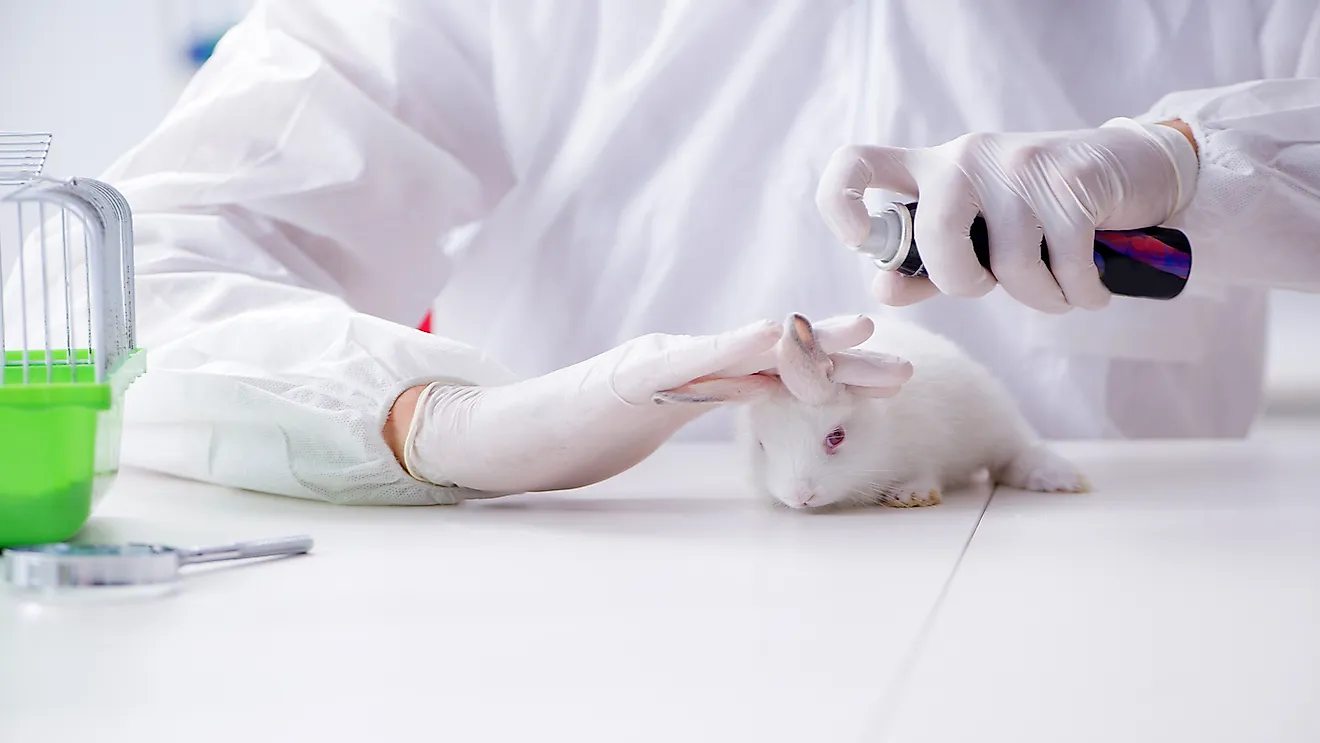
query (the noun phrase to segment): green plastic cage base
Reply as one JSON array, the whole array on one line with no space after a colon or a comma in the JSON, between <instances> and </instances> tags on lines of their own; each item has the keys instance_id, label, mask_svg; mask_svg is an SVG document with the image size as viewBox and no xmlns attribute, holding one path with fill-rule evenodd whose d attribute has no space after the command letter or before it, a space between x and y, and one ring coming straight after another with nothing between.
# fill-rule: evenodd
<instances>
[{"instance_id":1,"label":"green plastic cage base","mask_svg":"<svg viewBox=\"0 0 1320 743\"><path fill-rule=\"evenodd\" d=\"M0 391L0 548L67 540L83 527L102 495L118 474L123 423L123 406L126 390L146 369L146 352L138 349L107 375L107 382L97 384L87 351L76 351L75 364L69 365L67 351L52 352L49 367L44 352L29 352L25 378L22 352L7 352Z\"/></svg>"}]
</instances>

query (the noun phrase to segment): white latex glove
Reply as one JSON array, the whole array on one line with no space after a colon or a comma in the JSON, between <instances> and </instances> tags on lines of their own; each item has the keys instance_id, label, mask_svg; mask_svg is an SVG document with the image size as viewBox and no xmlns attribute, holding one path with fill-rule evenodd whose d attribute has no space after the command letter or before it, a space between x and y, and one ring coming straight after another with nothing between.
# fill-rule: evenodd
<instances>
[{"instance_id":1,"label":"white latex glove","mask_svg":"<svg viewBox=\"0 0 1320 743\"><path fill-rule=\"evenodd\" d=\"M725 334L710 336L649 335L634 339L596 357L533 379L502 386L484 387L433 382L420 392L403 447L403 464L412 477L444 486L458 486L494 495L574 488L607 479L639 463L682 426L741 391L774 384L775 347L783 333L783 324L766 320ZM892 394L910 372L910 367L897 368L893 359L846 350L869 338L875 327L868 317L852 316L830 319L816 326L821 345L855 381L878 388L877 394ZM692 405L665 405L662 393L680 387ZM700 392L707 382L720 392L707 401Z\"/></svg>"},{"instance_id":2,"label":"white latex glove","mask_svg":"<svg viewBox=\"0 0 1320 743\"><path fill-rule=\"evenodd\" d=\"M1112 295L1101 282L1093 258L1093 234L1096 229L1134 229L1159 225L1191 200L1197 173L1196 150L1180 131L1169 126L1140 124L1129 119L1114 119L1099 128L1039 133L972 133L934 147L909 149L879 146L846 146L835 152L819 183L816 203L829 228L847 245L859 247L869 233L869 219L862 197L866 188L884 189L920 199L913 234L930 279L906 277L896 272L879 272L872 289L885 304L907 305L939 293L968 298L983 296L998 283L1019 302L1043 311L1060 314L1074 307L1093 309L1105 306ZM969 239L970 225L979 212L985 218L990 244L991 272L979 264ZM1047 269L1039 254L1042 235L1048 243L1050 265Z\"/></svg>"}]
</instances>

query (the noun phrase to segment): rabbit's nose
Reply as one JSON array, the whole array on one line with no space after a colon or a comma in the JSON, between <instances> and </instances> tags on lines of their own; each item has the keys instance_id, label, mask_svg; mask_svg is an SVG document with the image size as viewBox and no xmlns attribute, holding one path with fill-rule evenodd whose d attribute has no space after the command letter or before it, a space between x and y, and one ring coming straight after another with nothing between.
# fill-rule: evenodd
<instances>
[{"instance_id":1,"label":"rabbit's nose","mask_svg":"<svg viewBox=\"0 0 1320 743\"><path fill-rule=\"evenodd\" d=\"M813 489L805 487L800 487L796 493L796 499L801 506L807 506L817 496Z\"/></svg>"}]
</instances>

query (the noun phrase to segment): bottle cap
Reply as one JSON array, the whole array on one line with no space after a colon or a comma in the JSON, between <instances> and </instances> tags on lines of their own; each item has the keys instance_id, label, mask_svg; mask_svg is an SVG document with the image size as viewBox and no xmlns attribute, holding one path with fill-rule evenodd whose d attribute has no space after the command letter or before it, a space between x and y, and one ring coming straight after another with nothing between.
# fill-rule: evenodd
<instances>
[{"instance_id":1,"label":"bottle cap","mask_svg":"<svg viewBox=\"0 0 1320 743\"><path fill-rule=\"evenodd\" d=\"M910 249L912 232L911 215L906 206L900 202L894 202L886 206L876 213L870 215L870 230L866 239L854 250L872 259L876 266L884 270L897 270L903 263Z\"/></svg>"}]
</instances>

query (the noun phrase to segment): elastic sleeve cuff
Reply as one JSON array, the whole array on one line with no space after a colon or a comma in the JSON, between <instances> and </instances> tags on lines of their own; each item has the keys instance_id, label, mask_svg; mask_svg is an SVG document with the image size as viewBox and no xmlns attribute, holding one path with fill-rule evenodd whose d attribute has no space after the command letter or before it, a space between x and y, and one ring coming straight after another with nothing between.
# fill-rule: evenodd
<instances>
[{"instance_id":1,"label":"elastic sleeve cuff","mask_svg":"<svg viewBox=\"0 0 1320 743\"><path fill-rule=\"evenodd\" d=\"M417 432L419 431L426 403L436 387L447 382L436 380L427 385L419 395L403 446L403 464L405 472L413 479L440 487L450 488L455 487L455 483L446 481L435 482L421 475L416 466L415 444Z\"/></svg>"}]
</instances>

